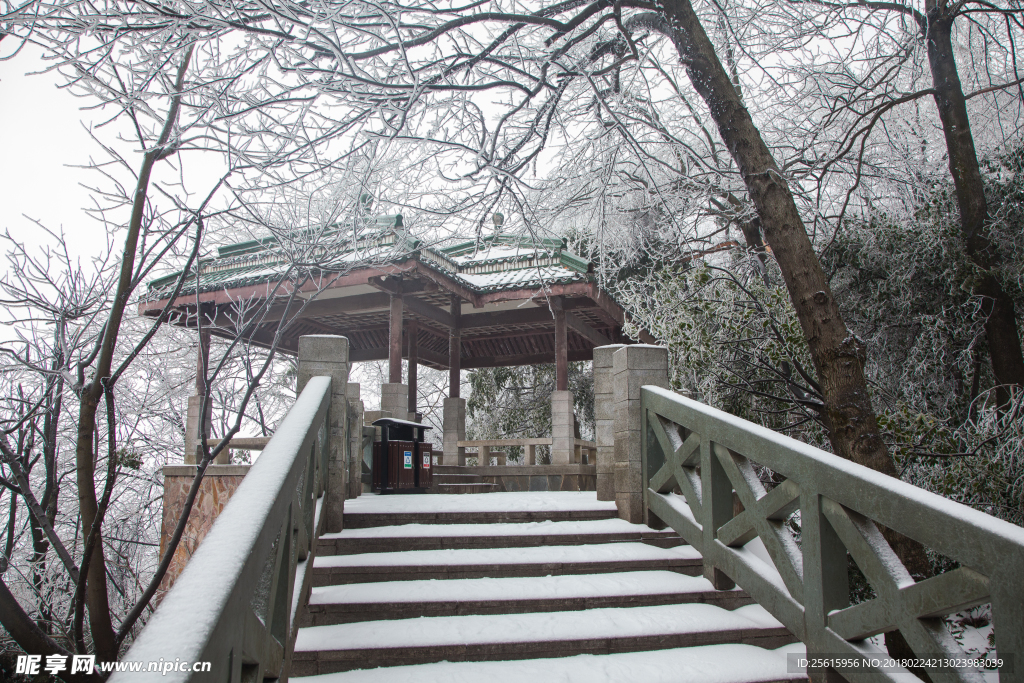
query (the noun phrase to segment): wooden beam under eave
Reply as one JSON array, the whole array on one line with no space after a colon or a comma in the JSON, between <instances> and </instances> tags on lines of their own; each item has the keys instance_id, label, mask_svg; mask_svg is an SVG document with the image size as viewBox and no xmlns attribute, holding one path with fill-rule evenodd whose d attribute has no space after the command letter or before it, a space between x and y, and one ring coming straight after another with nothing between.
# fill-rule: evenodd
<instances>
[{"instance_id":1,"label":"wooden beam under eave","mask_svg":"<svg viewBox=\"0 0 1024 683\"><path fill-rule=\"evenodd\" d=\"M387 310L390 305L390 297L387 293L379 292L345 297L314 299L308 301L296 300L288 307L288 320L327 316L339 314L358 313ZM260 318L260 322L275 322L280 320L284 317L286 305L281 303L271 306L266 316Z\"/></svg>"},{"instance_id":2,"label":"wooden beam under eave","mask_svg":"<svg viewBox=\"0 0 1024 683\"><path fill-rule=\"evenodd\" d=\"M390 351L389 347L373 347L375 348L357 349L350 349L350 362L363 362L370 361L385 360L389 358ZM447 368L447 357L422 347L418 348L418 360L421 365L427 365L439 369Z\"/></svg>"},{"instance_id":3,"label":"wooden beam under eave","mask_svg":"<svg viewBox=\"0 0 1024 683\"><path fill-rule=\"evenodd\" d=\"M215 328L208 328L212 336L232 341L240 337L244 339L247 344L268 350L273 347L274 335L273 331L262 329L250 333L245 335L239 335L231 331ZM277 347L277 353L292 356L297 355L297 340L293 346L289 345L289 340L282 338Z\"/></svg>"},{"instance_id":4,"label":"wooden beam under eave","mask_svg":"<svg viewBox=\"0 0 1024 683\"><path fill-rule=\"evenodd\" d=\"M545 353L543 354L529 354L502 356L463 358L461 362L463 368L469 369L495 367L506 367L526 365L551 364L555 362L555 353ZM567 351L567 361L571 362L593 360L593 349L573 351Z\"/></svg>"},{"instance_id":5,"label":"wooden beam under eave","mask_svg":"<svg viewBox=\"0 0 1024 683\"><path fill-rule=\"evenodd\" d=\"M587 339L596 346L602 346L609 345L613 343L610 339L570 312L565 312L565 319L567 326L581 336Z\"/></svg>"},{"instance_id":6,"label":"wooden beam under eave","mask_svg":"<svg viewBox=\"0 0 1024 683\"><path fill-rule=\"evenodd\" d=\"M403 296L405 307L412 313L427 318L444 326L450 329L455 326L455 319L450 313L427 303L412 296Z\"/></svg>"},{"instance_id":7,"label":"wooden beam under eave","mask_svg":"<svg viewBox=\"0 0 1024 683\"><path fill-rule=\"evenodd\" d=\"M547 308L529 307L503 311L496 311L466 315L462 316L459 323L460 329L465 330L488 327L507 325L527 324L544 322L553 323L553 315Z\"/></svg>"},{"instance_id":8,"label":"wooden beam under eave","mask_svg":"<svg viewBox=\"0 0 1024 683\"><path fill-rule=\"evenodd\" d=\"M254 305L249 316L241 322L247 325L277 323L286 317L288 322L326 316L388 310L390 303L390 296L382 292L342 297L307 300L296 298L290 302L273 304L267 310L259 305ZM231 305L217 306L217 314L212 320L204 319L204 324L210 324L227 329L236 329L239 322L238 315L233 314ZM188 319L194 319L196 315L194 306L178 308L172 312L185 317L185 327L195 327L194 323L188 323Z\"/></svg>"},{"instance_id":9,"label":"wooden beam under eave","mask_svg":"<svg viewBox=\"0 0 1024 683\"><path fill-rule=\"evenodd\" d=\"M408 259L402 262L355 269L343 275L327 273L316 279L308 279L298 288L298 292L312 295L318 292L360 285L369 284L370 278L386 275L399 275L415 270L418 262L414 259ZM176 300L176 306L194 306L196 302L221 305L232 304L240 300L264 300L271 298L277 300L286 299L290 291L278 280L269 282L227 289L219 289L198 294L192 293L179 296ZM149 315L152 310L160 311L167 303L167 299L139 303L139 314Z\"/></svg>"},{"instance_id":10,"label":"wooden beam under eave","mask_svg":"<svg viewBox=\"0 0 1024 683\"><path fill-rule=\"evenodd\" d=\"M445 274L419 261L415 261L414 269L417 274L435 283L442 289L459 298L472 304L473 308L482 308L484 304L481 300L481 295L471 290L467 287Z\"/></svg>"},{"instance_id":11,"label":"wooden beam under eave","mask_svg":"<svg viewBox=\"0 0 1024 683\"><path fill-rule=\"evenodd\" d=\"M596 287L596 283L584 282L573 282L575 283L553 284L543 287L536 287L513 290L505 290L478 295L482 305L506 301L510 301L558 296L569 298L580 297L591 297L593 289L591 285Z\"/></svg>"}]
</instances>

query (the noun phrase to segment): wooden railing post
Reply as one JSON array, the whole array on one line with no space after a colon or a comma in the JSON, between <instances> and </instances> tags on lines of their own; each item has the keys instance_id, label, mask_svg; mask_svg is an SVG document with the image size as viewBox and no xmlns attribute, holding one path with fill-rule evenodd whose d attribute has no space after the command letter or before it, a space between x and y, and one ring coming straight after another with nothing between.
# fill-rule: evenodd
<instances>
[{"instance_id":1,"label":"wooden railing post","mask_svg":"<svg viewBox=\"0 0 1024 683\"><path fill-rule=\"evenodd\" d=\"M346 487L345 483L348 466L348 411L347 392L349 369L349 343L347 338L333 335L306 335L299 338L298 357L297 394L301 392L310 378L317 376L330 376L332 381L331 406L328 419L329 429L329 447L327 480L326 485L327 492L324 505L326 531L334 533L342 530Z\"/></svg>"}]
</instances>

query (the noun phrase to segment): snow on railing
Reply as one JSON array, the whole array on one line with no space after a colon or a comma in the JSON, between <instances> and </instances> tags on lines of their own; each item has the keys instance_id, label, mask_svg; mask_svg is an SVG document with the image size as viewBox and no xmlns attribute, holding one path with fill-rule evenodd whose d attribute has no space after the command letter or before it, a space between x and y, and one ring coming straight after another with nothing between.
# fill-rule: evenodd
<instances>
[{"instance_id":1,"label":"snow on railing","mask_svg":"<svg viewBox=\"0 0 1024 683\"><path fill-rule=\"evenodd\" d=\"M1024 681L1024 666L1011 660L1024 654L1024 529L656 386L644 386L641 391L641 442L644 506L651 524L666 523L703 554L705 576L723 590L738 584L807 645L808 656L856 658L861 667L840 671L849 681L919 680L904 668L884 666L887 654L866 639L898 628L918 658L971 661L944 625L942 617L990 602L997 653L987 659L1003 660L999 681ZM913 579L880 532L885 526L958 563L960 567L920 581ZM873 588L874 597L854 605L849 603L848 554ZM982 672L968 666L950 666L926 667L932 681L982 680ZM767 468L785 480L766 491L755 468ZM815 671L811 678L825 680L826 671Z\"/></svg>"},{"instance_id":2,"label":"snow on railing","mask_svg":"<svg viewBox=\"0 0 1024 683\"><path fill-rule=\"evenodd\" d=\"M133 662L211 662L211 672L198 674L194 679L226 682L255 681L286 676L294 638L295 593L302 593L306 586L295 586L298 568L311 565L318 535L317 500L326 493L330 431L326 424L331 401L331 377L312 377L214 524L205 539L124 658ZM112 683L171 682L191 680L189 671L114 673Z\"/></svg>"}]
</instances>

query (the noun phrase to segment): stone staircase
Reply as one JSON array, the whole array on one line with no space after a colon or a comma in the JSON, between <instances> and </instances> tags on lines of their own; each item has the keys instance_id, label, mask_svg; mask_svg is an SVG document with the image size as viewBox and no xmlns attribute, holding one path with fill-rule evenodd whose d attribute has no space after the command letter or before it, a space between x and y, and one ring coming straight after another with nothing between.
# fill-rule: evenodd
<instances>
[{"instance_id":1,"label":"stone staircase","mask_svg":"<svg viewBox=\"0 0 1024 683\"><path fill-rule=\"evenodd\" d=\"M455 496L365 496L346 502L345 531L321 537L314 563L309 604L301 618L291 673L294 678L327 674L318 683L360 681L530 681L683 681L756 682L801 680L803 674L787 673L786 653L804 651L784 628L740 590L717 591L701 575L701 556L670 531L657 531L617 519L614 504L597 501L594 493L495 493Z\"/></svg>"}]
</instances>

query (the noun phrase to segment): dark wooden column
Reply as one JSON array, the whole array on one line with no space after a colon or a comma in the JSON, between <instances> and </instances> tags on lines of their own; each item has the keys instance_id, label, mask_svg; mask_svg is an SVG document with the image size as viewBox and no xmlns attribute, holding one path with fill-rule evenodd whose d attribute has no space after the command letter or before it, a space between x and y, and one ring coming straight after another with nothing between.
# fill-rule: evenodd
<instances>
[{"instance_id":1,"label":"dark wooden column","mask_svg":"<svg viewBox=\"0 0 1024 683\"><path fill-rule=\"evenodd\" d=\"M195 385L195 396L205 396L207 392L206 379L209 363L209 357L211 341L211 332L203 331L200 335L197 356L197 373Z\"/></svg>"},{"instance_id":2,"label":"dark wooden column","mask_svg":"<svg viewBox=\"0 0 1024 683\"><path fill-rule=\"evenodd\" d=\"M568 390L567 365L567 334L566 315L562 305L561 297L553 297L550 302L555 315L555 350L556 372L556 390L563 391Z\"/></svg>"},{"instance_id":3,"label":"dark wooden column","mask_svg":"<svg viewBox=\"0 0 1024 683\"><path fill-rule=\"evenodd\" d=\"M406 327L406 333L408 337L408 403L409 419L413 421L417 408L417 377L418 355L418 324L416 320L410 320Z\"/></svg>"},{"instance_id":4,"label":"dark wooden column","mask_svg":"<svg viewBox=\"0 0 1024 683\"><path fill-rule=\"evenodd\" d=\"M401 295L392 294L390 301L389 353L389 383L402 383L402 343L403 321L403 303Z\"/></svg>"},{"instance_id":5,"label":"dark wooden column","mask_svg":"<svg viewBox=\"0 0 1024 683\"><path fill-rule=\"evenodd\" d=\"M449 348L449 398L459 398L460 394L461 346L460 318L461 314L461 299L456 296L451 296L450 312L453 319L453 325L450 329Z\"/></svg>"}]
</instances>

